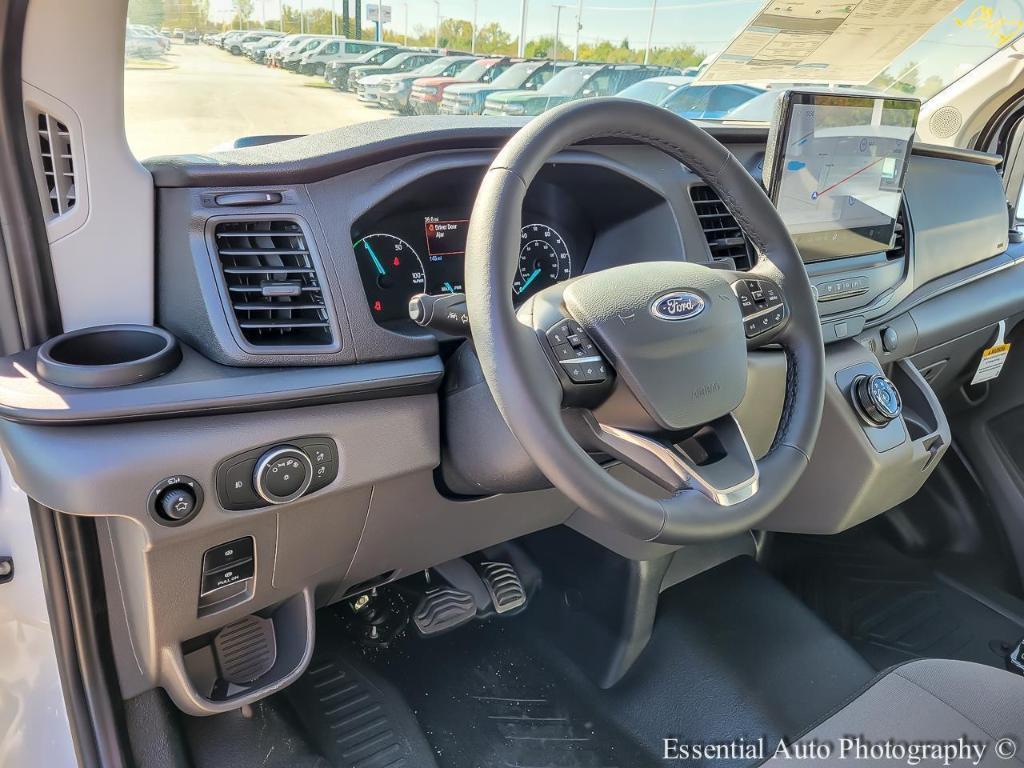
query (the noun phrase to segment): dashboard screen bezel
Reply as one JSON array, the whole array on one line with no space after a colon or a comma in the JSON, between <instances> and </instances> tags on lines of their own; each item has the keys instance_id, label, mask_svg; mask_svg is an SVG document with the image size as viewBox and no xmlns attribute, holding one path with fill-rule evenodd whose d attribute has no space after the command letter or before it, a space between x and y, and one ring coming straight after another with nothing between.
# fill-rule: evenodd
<instances>
[{"instance_id":1,"label":"dashboard screen bezel","mask_svg":"<svg viewBox=\"0 0 1024 768\"><path fill-rule=\"evenodd\" d=\"M831 105L845 101L850 106L858 106L866 102L900 102L914 107L913 131L908 139L898 184L901 208L903 204L904 187L921 107L921 101L912 97L859 93L838 93L826 91L787 89L778 100L774 118L770 128L763 172L763 181L771 201L777 208L782 176L782 164L786 158L785 148L788 144L794 108L798 106L813 106L826 100ZM809 246L807 235L791 234L805 263L814 263L883 252L892 248L896 230L897 218L892 218L888 227L888 239L868 238L848 228L832 229L825 227L814 235L833 233L837 236L835 250L821 252ZM864 243L858 248L854 243Z\"/></svg>"}]
</instances>

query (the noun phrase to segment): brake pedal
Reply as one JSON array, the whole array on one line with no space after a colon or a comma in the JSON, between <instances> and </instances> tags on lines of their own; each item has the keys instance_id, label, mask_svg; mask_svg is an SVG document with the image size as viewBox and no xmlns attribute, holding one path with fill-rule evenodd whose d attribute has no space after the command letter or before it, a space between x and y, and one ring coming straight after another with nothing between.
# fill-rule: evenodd
<instances>
[{"instance_id":1,"label":"brake pedal","mask_svg":"<svg viewBox=\"0 0 1024 768\"><path fill-rule=\"evenodd\" d=\"M509 563L495 562L481 562L480 567L482 577L490 595L495 612L500 615L522 608L527 602L526 592L516 570Z\"/></svg>"},{"instance_id":2,"label":"brake pedal","mask_svg":"<svg viewBox=\"0 0 1024 768\"><path fill-rule=\"evenodd\" d=\"M413 615L413 621L419 633L426 638L455 628L473 620L477 614L477 607L472 595L456 588L446 586L429 589L423 596Z\"/></svg>"}]
</instances>

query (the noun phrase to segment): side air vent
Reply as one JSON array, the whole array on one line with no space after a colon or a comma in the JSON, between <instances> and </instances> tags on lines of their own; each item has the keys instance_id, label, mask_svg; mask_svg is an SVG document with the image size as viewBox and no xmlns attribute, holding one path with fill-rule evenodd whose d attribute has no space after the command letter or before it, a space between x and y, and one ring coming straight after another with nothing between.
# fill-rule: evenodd
<instances>
[{"instance_id":1,"label":"side air vent","mask_svg":"<svg viewBox=\"0 0 1024 768\"><path fill-rule=\"evenodd\" d=\"M690 188L690 195L714 260L731 259L737 269L748 270L754 262L752 249L735 219L712 188L706 185L697 185Z\"/></svg>"},{"instance_id":2,"label":"side air vent","mask_svg":"<svg viewBox=\"0 0 1024 768\"><path fill-rule=\"evenodd\" d=\"M217 223L214 233L216 249L229 301L243 338L252 345L262 347L319 346L332 344L333 339L330 318L326 308L322 284L301 227L297 222L286 220L248 220Z\"/></svg>"},{"instance_id":3,"label":"side air vent","mask_svg":"<svg viewBox=\"0 0 1024 768\"><path fill-rule=\"evenodd\" d=\"M886 252L887 259L891 261L895 261L903 259L906 255L905 224L905 213L903 208L901 207L896 220L893 247Z\"/></svg>"},{"instance_id":4,"label":"side air vent","mask_svg":"<svg viewBox=\"0 0 1024 768\"><path fill-rule=\"evenodd\" d=\"M36 121L40 162L43 174L44 194L49 203L49 210L45 212L48 218L53 218L64 214L72 210L76 204L75 173L70 134L66 125L47 114L41 112L36 115Z\"/></svg>"}]
</instances>

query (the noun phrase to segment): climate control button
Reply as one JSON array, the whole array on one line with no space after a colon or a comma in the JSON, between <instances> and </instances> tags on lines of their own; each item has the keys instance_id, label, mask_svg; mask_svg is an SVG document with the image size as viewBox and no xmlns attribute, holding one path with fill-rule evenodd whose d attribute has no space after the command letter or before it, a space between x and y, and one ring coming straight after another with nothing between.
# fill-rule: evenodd
<instances>
[{"instance_id":1,"label":"climate control button","mask_svg":"<svg viewBox=\"0 0 1024 768\"><path fill-rule=\"evenodd\" d=\"M302 496L308 489L313 477L313 469L311 461L304 451L292 446L279 446L269 450L257 461L253 477L253 482L257 493L262 499L271 504L283 504Z\"/></svg>"}]
</instances>

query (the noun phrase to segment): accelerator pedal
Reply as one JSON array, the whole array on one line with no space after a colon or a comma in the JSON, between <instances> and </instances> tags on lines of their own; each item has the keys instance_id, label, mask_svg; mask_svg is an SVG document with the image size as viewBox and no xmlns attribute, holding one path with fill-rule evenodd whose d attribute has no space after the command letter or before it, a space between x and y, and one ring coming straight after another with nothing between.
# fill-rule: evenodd
<instances>
[{"instance_id":1,"label":"accelerator pedal","mask_svg":"<svg viewBox=\"0 0 1024 768\"><path fill-rule=\"evenodd\" d=\"M525 606L527 601L527 595L518 574L511 564L499 562L481 562L480 567L481 575L490 595L495 612L500 615L514 611Z\"/></svg>"},{"instance_id":2,"label":"accelerator pedal","mask_svg":"<svg viewBox=\"0 0 1024 768\"><path fill-rule=\"evenodd\" d=\"M430 589L424 593L413 615L413 623L422 636L429 637L458 627L474 619L477 614L477 607L472 594L453 587L445 586Z\"/></svg>"},{"instance_id":3,"label":"accelerator pedal","mask_svg":"<svg viewBox=\"0 0 1024 768\"><path fill-rule=\"evenodd\" d=\"M213 644L222 680L238 685L248 685L267 673L275 664L277 652L273 622L268 619L250 615L225 627L214 637Z\"/></svg>"}]
</instances>

